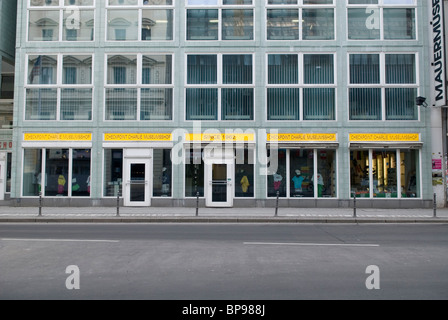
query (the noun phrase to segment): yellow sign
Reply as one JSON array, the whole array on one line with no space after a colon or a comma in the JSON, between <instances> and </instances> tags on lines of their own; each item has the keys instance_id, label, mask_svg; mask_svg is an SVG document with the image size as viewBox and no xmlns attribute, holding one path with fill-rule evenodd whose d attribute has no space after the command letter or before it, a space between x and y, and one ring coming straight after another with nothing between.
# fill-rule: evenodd
<instances>
[{"instance_id":1,"label":"yellow sign","mask_svg":"<svg viewBox=\"0 0 448 320\"><path fill-rule=\"evenodd\" d=\"M362 134L350 134L350 142L420 142L420 134L380 134L364 133Z\"/></svg>"},{"instance_id":2,"label":"yellow sign","mask_svg":"<svg viewBox=\"0 0 448 320\"><path fill-rule=\"evenodd\" d=\"M337 134L331 134L319 133L317 134L268 134L267 141L270 142L274 141L283 142L337 142Z\"/></svg>"},{"instance_id":3,"label":"yellow sign","mask_svg":"<svg viewBox=\"0 0 448 320\"><path fill-rule=\"evenodd\" d=\"M90 133L25 133L24 136L24 141L92 141L92 134Z\"/></svg>"},{"instance_id":4,"label":"yellow sign","mask_svg":"<svg viewBox=\"0 0 448 320\"><path fill-rule=\"evenodd\" d=\"M187 134L186 139L186 141L213 142L251 142L255 141L255 135L253 134Z\"/></svg>"},{"instance_id":5,"label":"yellow sign","mask_svg":"<svg viewBox=\"0 0 448 320\"><path fill-rule=\"evenodd\" d=\"M126 142L135 141L151 141L172 142L172 133L105 133L104 136L104 140L109 142L114 141L128 141Z\"/></svg>"}]
</instances>

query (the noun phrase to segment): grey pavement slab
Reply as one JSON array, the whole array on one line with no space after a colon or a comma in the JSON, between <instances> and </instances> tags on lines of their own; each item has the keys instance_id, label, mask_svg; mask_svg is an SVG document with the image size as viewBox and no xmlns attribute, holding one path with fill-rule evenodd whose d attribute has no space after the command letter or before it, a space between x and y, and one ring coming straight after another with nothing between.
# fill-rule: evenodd
<instances>
[{"instance_id":1,"label":"grey pavement slab","mask_svg":"<svg viewBox=\"0 0 448 320\"><path fill-rule=\"evenodd\" d=\"M117 216L117 209L113 207L42 207L42 217L38 217L39 207L0 207L0 222L127 222L294 222L400 222L431 222L448 223L448 209L438 209L436 220L432 209L357 209L355 218L353 208L280 208L275 218L275 208L227 208L223 209L211 208L200 208L198 217L195 208L175 207L166 208L152 207L137 208L123 207L119 208L119 216Z\"/></svg>"}]
</instances>

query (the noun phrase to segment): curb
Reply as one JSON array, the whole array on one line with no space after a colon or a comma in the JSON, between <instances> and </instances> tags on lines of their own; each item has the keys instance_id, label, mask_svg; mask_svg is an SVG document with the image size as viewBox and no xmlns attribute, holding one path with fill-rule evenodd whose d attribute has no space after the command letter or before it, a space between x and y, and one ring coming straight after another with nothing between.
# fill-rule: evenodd
<instances>
[{"instance_id":1,"label":"curb","mask_svg":"<svg viewBox=\"0 0 448 320\"><path fill-rule=\"evenodd\" d=\"M321 223L336 224L448 224L448 218L405 218L401 219L397 218L386 219L382 218L378 219L366 218L293 218L288 217L284 218L280 217L249 217L245 218L237 217L230 217L226 218L220 217L178 217L174 218L170 217L105 217L94 218L92 217L86 218L74 218L70 217L64 218L43 217L29 218L12 218L0 218L0 223L202 223L206 224L219 223L253 223L257 224L266 223L289 224L317 224Z\"/></svg>"}]
</instances>

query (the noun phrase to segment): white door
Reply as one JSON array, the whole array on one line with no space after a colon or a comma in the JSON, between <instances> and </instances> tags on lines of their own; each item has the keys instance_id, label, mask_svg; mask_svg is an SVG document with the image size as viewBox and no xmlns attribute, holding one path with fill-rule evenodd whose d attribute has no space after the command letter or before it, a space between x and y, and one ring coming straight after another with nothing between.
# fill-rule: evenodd
<instances>
[{"instance_id":1,"label":"white door","mask_svg":"<svg viewBox=\"0 0 448 320\"><path fill-rule=\"evenodd\" d=\"M150 160L148 159L126 159L125 163L124 206L134 206L136 207L151 206L151 188L152 182Z\"/></svg>"},{"instance_id":2,"label":"white door","mask_svg":"<svg viewBox=\"0 0 448 320\"><path fill-rule=\"evenodd\" d=\"M207 190L206 197L206 207L233 207L234 191L234 165L233 161L217 160L209 160L206 166L206 186Z\"/></svg>"}]
</instances>

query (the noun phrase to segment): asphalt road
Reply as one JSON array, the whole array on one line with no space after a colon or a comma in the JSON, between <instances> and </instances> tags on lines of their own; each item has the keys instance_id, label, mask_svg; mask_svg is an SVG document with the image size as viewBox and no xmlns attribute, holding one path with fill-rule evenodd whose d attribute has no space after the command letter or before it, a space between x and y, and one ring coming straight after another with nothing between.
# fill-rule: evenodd
<instances>
[{"instance_id":1,"label":"asphalt road","mask_svg":"<svg viewBox=\"0 0 448 320\"><path fill-rule=\"evenodd\" d=\"M317 225L236 224L48 224L0 224L0 299L136 299L165 300L270 300L326 299L448 299L448 225ZM380 268L374 283L380 286L380 290L367 290L367 268L372 265ZM79 273L79 290L68 290L65 283L77 284L77 271L66 272L68 266L77 266Z\"/></svg>"}]
</instances>

